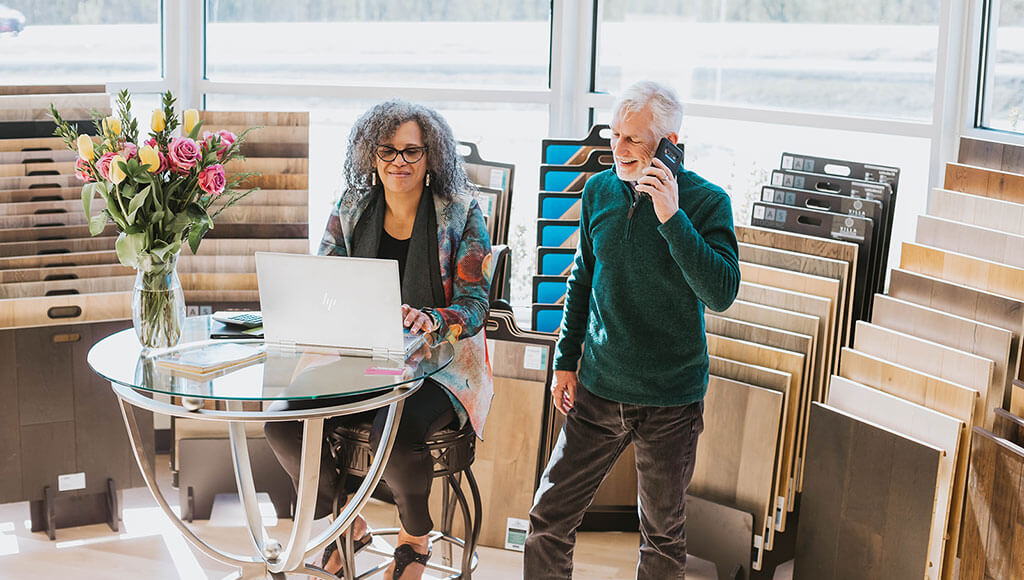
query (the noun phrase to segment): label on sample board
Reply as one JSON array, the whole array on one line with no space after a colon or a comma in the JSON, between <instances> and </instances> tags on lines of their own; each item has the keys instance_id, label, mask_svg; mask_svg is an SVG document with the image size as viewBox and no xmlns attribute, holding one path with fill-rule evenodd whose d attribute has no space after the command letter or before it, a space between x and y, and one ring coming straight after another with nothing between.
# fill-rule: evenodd
<instances>
[{"instance_id":1,"label":"label on sample board","mask_svg":"<svg viewBox=\"0 0 1024 580\"><path fill-rule=\"evenodd\" d=\"M547 347L539 346L528 346L524 348L524 354L523 365L524 369L533 370L544 370L547 356Z\"/></svg>"},{"instance_id":2,"label":"label on sample board","mask_svg":"<svg viewBox=\"0 0 1024 580\"><path fill-rule=\"evenodd\" d=\"M518 551L524 551L525 540L528 532L529 526L529 520L509 517L507 521L505 545L506 549Z\"/></svg>"},{"instance_id":3,"label":"label on sample board","mask_svg":"<svg viewBox=\"0 0 1024 580\"><path fill-rule=\"evenodd\" d=\"M84 472L77 473L58 475L58 491L69 491L83 489L86 487L86 476Z\"/></svg>"}]
</instances>

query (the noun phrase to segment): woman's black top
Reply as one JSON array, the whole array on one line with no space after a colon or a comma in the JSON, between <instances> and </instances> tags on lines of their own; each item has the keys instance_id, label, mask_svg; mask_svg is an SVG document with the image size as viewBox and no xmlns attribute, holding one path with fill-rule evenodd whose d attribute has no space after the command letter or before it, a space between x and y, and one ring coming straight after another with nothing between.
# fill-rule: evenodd
<instances>
[{"instance_id":1,"label":"woman's black top","mask_svg":"<svg viewBox=\"0 0 1024 580\"><path fill-rule=\"evenodd\" d=\"M404 279L404 274L410 241L411 238L400 240L393 237L382 228L380 241L378 249L377 258L398 260L399 265L400 281Z\"/></svg>"}]
</instances>

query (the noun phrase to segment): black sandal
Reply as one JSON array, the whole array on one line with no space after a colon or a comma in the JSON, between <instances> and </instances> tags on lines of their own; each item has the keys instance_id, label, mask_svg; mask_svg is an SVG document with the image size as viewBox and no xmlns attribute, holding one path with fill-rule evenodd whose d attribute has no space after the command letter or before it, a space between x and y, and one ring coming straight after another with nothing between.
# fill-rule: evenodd
<instances>
[{"instance_id":1,"label":"black sandal","mask_svg":"<svg viewBox=\"0 0 1024 580\"><path fill-rule=\"evenodd\" d=\"M353 548L353 553L357 554L373 542L373 536L371 531L367 530L365 534L358 540L354 541ZM333 541L325 547L320 567L325 570L330 557L338 550L338 541ZM343 535L339 540L344 541Z\"/></svg>"},{"instance_id":2,"label":"black sandal","mask_svg":"<svg viewBox=\"0 0 1024 580\"><path fill-rule=\"evenodd\" d=\"M394 558L395 568L393 573L392 580L399 580L408 566L414 563L418 563L426 566L431 556L431 552L428 548L428 553L422 554L416 552L411 544L400 544L394 551Z\"/></svg>"}]
</instances>

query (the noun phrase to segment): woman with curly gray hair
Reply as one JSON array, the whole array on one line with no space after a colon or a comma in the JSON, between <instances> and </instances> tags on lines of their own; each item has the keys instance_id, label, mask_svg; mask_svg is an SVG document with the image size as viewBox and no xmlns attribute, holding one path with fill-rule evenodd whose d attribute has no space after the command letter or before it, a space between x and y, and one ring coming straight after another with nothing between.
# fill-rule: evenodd
<instances>
[{"instance_id":1,"label":"woman with curly gray hair","mask_svg":"<svg viewBox=\"0 0 1024 580\"><path fill-rule=\"evenodd\" d=\"M392 580L420 579L429 556L429 531L434 528L427 505L434 467L424 441L446 426L461 428L468 423L481 435L494 391L482 329L487 316L491 265L490 236L458 154L451 127L436 111L415 103L393 100L376 105L359 118L351 130L344 170L346 189L330 217L320 247L319 254L398 260L400 273L404 323L413 333L429 332L455 345L453 363L429 379L407 401L383 477L394 497L402 526L393 563L385 575ZM279 422L265 425L266 438L280 461L297 485L302 433L301 423ZM321 455L317 518L329 515L338 472L326 444ZM382 435L386 409L361 416L328 419L325 430L360 422L371 425L371 444L376 447ZM367 523L360 516L350 529L358 548L370 542ZM341 568L341 560L330 544L324 555L322 567L333 574ZM302 403L293 402L281 406L295 408Z\"/></svg>"}]
</instances>

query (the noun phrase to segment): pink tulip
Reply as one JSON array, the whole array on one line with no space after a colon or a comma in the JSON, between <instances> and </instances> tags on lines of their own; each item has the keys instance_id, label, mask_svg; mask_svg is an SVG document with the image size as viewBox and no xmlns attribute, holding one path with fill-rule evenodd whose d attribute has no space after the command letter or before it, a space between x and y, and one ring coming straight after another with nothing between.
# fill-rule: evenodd
<instances>
[{"instance_id":1,"label":"pink tulip","mask_svg":"<svg viewBox=\"0 0 1024 580\"><path fill-rule=\"evenodd\" d=\"M224 191L226 183L226 177L223 165L219 164L215 164L208 167L198 174L198 182L201 189L205 192L214 196L219 195Z\"/></svg>"}]
</instances>

